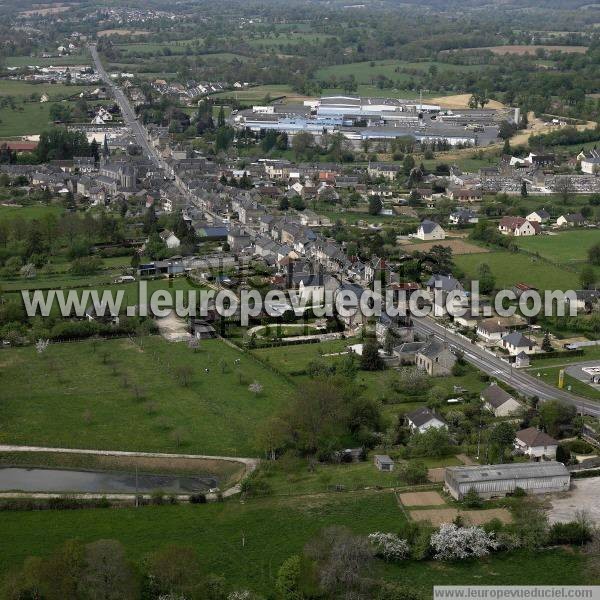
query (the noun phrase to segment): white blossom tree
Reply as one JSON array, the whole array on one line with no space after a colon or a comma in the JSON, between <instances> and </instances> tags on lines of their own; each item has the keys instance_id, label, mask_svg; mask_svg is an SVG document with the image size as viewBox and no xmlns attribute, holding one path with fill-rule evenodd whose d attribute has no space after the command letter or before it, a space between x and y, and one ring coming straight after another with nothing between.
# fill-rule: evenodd
<instances>
[{"instance_id":1,"label":"white blossom tree","mask_svg":"<svg viewBox=\"0 0 600 600\"><path fill-rule=\"evenodd\" d=\"M255 381L249 385L248 390L256 395L259 395L263 390L263 385L258 382L259 381Z\"/></svg>"},{"instance_id":2,"label":"white blossom tree","mask_svg":"<svg viewBox=\"0 0 600 600\"><path fill-rule=\"evenodd\" d=\"M434 558L437 560L448 561L482 557L488 555L491 550L495 550L498 546L493 533L487 533L483 528L475 526L469 527L458 527L454 524L443 524L436 533L431 536L430 544L435 552Z\"/></svg>"},{"instance_id":3,"label":"white blossom tree","mask_svg":"<svg viewBox=\"0 0 600 600\"><path fill-rule=\"evenodd\" d=\"M375 549L375 555L387 561L400 561L405 559L409 556L410 550L408 542L397 535L393 533L374 532L368 535L368 539Z\"/></svg>"},{"instance_id":4,"label":"white blossom tree","mask_svg":"<svg viewBox=\"0 0 600 600\"><path fill-rule=\"evenodd\" d=\"M46 350L48 347L50 342L49 339L44 340L42 339L38 339L35 345L36 350L39 354L43 354Z\"/></svg>"}]
</instances>

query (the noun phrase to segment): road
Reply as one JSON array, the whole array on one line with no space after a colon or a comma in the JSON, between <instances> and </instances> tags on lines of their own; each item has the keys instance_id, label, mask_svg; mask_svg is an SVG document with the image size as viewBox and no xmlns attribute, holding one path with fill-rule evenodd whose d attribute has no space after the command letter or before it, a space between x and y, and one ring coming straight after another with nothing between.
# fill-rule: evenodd
<instances>
[{"instance_id":1,"label":"road","mask_svg":"<svg viewBox=\"0 0 600 600\"><path fill-rule=\"evenodd\" d=\"M99 75L104 82L112 91L116 101L120 108L125 123L134 135L138 144L148 159L155 165L163 169L165 168L164 161L157 151L149 142L144 128L136 117L135 112L125 94L113 81L105 70L100 59L96 46L93 43L89 48L97 71Z\"/></svg>"},{"instance_id":2,"label":"road","mask_svg":"<svg viewBox=\"0 0 600 600\"><path fill-rule=\"evenodd\" d=\"M461 351L468 362L487 374L513 387L527 397L537 396L542 401L556 399L574 405L579 413L596 417L600 417L600 404L573 394L567 391L556 388L521 370L514 368L509 364L467 340L449 331L428 317L423 318L414 318L415 331L421 334L433 335L440 340L447 342L450 347Z\"/></svg>"}]
</instances>

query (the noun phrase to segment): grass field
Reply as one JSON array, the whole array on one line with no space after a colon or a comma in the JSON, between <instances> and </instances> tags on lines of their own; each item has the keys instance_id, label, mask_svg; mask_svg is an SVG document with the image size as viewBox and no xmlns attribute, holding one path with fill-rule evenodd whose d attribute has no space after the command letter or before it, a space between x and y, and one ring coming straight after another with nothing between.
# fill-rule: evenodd
<instances>
[{"instance_id":1,"label":"grass field","mask_svg":"<svg viewBox=\"0 0 600 600\"><path fill-rule=\"evenodd\" d=\"M303 547L321 528L333 525L345 525L361 535L376 531L395 531L404 519L393 494L386 492L361 492L307 497L270 498L231 503L196 506L169 506L132 509L105 509L70 511L0 512L0 568L2 572L21 563L28 555L46 555L65 540L77 538L86 543L99 539L118 539L123 543L130 558L139 562L150 551L168 544L191 545L197 552L206 572L223 575L231 585L266 593L272 592L279 565L290 555L301 552ZM530 553L525 551L456 563L407 562L397 565L377 562L375 574L409 586L430 596L433 585L479 584L494 585L579 584L592 583L593 575L587 570L585 558L577 552L555 549Z\"/></svg>"},{"instance_id":2,"label":"grass field","mask_svg":"<svg viewBox=\"0 0 600 600\"><path fill-rule=\"evenodd\" d=\"M34 348L3 350L0 356L0 379L4 400L0 406L0 420L3 424L0 439L3 443L34 444L53 447L92 448L149 451L173 451L219 455L256 455L254 432L258 423L284 406L291 391L289 384L258 363L217 340L205 341L195 354L184 344L170 344L159 337L143 338L141 349L128 339L106 341L96 347L90 341L51 345L44 355L37 355ZM193 371L189 384L184 388L177 376L177 368L187 364ZM248 385L256 380L264 386L263 392L256 396L248 390Z\"/></svg>"},{"instance_id":3,"label":"grass field","mask_svg":"<svg viewBox=\"0 0 600 600\"><path fill-rule=\"evenodd\" d=\"M72 85L41 83L32 83L24 81L14 80L0 80L0 96L9 96L27 98L34 94L43 95L45 92L51 100L58 100L76 95L82 92L90 89L90 86Z\"/></svg>"},{"instance_id":4,"label":"grass field","mask_svg":"<svg viewBox=\"0 0 600 600\"><path fill-rule=\"evenodd\" d=\"M0 205L0 221L8 221L21 218L27 221L30 220L43 218L48 215L58 216L63 213L63 208L55 205L43 205L19 206L10 206Z\"/></svg>"},{"instance_id":5,"label":"grass field","mask_svg":"<svg viewBox=\"0 0 600 600\"><path fill-rule=\"evenodd\" d=\"M285 84L275 84L271 85L263 85L237 91L234 90L216 93L211 95L211 97L218 98L233 98L241 102L252 102L261 101L268 95L272 98L283 96L297 96L290 86Z\"/></svg>"},{"instance_id":6,"label":"grass field","mask_svg":"<svg viewBox=\"0 0 600 600\"><path fill-rule=\"evenodd\" d=\"M46 66L79 65L86 65L91 63L91 57L87 51L81 54L57 57L45 58L34 56L15 56L7 57L5 61L7 67Z\"/></svg>"},{"instance_id":7,"label":"grass field","mask_svg":"<svg viewBox=\"0 0 600 600\"><path fill-rule=\"evenodd\" d=\"M541 256L550 260L563 264L569 264L573 266L581 266L581 264L587 262L587 251L595 244L600 243L600 230L581 229L563 232L553 235L536 236L516 238L515 239L520 247L528 251L537 253Z\"/></svg>"},{"instance_id":8,"label":"grass field","mask_svg":"<svg viewBox=\"0 0 600 600\"><path fill-rule=\"evenodd\" d=\"M19 136L40 133L49 126L51 122L50 115L51 104L25 103L17 105L19 107L15 110L8 108L0 108L0 138Z\"/></svg>"},{"instance_id":9,"label":"grass field","mask_svg":"<svg viewBox=\"0 0 600 600\"><path fill-rule=\"evenodd\" d=\"M572 289L577 289L579 282L578 274L547 263L535 258L522 254L497 251L483 255L477 254L455 256L454 262L465 272L468 278L477 279L479 265L484 262L489 265L496 279L496 287L509 288L515 284L521 282L534 286L541 290Z\"/></svg>"}]
</instances>

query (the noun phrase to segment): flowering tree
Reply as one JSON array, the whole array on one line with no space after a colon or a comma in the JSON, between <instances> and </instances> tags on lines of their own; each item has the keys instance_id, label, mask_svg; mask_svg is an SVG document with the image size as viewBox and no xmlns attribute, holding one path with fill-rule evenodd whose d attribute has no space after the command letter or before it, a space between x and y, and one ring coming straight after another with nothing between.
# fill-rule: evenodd
<instances>
[{"instance_id":1,"label":"flowering tree","mask_svg":"<svg viewBox=\"0 0 600 600\"><path fill-rule=\"evenodd\" d=\"M376 532L368 535L368 539L375 548L375 555L387 561L400 561L405 559L409 556L410 550L408 542L397 535L392 533Z\"/></svg>"},{"instance_id":2,"label":"flowering tree","mask_svg":"<svg viewBox=\"0 0 600 600\"><path fill-rule=\"evenodd\" d=\"M477 526L460 528L453 524L443 524L438 531L432 535L430 543L435 552L434 558L437 560L448 561L482 557L487 555L492 550L496 549L498 545L493 533L488 533L482 528Z\"/></svg>"},{"instance_id":3,"label":"flowering tree","mask_svg":"<svg viewBox=\"0 0 600 600\"><path fill-rule=\"evenodd\" d=\"M40 354L44 353L48 347L50 343L48 339L44 340L39 338L35 345L36 351Z\"/></svg>"},{"instance_id":4,"label":"flowering tree","mask_svg":"<svg viewBox=\"0 0 600 600\"><path fill-rule=\"evenodd\" d=\"M248 388L250 392L254 393L255 395L259 395L263 390L263 386L259 382L255 381L251 384L250 384Z\"/></svg>"}]
</instances>

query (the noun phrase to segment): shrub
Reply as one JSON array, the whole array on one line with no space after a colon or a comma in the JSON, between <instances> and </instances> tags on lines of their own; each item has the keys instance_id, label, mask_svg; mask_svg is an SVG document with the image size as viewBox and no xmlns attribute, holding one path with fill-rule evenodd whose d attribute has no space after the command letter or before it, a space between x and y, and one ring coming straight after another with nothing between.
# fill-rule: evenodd
<instances>
[{"instance_id":1,"label":"shrub","mask_svg":"<svg viewBox=\"0 0 600 600\"><path fill-rule=\"evenodd\" d=\"M470 488L464 497L463 501L465 505L469 508L479 508L483 505L483 501L477 492L474 488Z\"/></svg>"},{"instance_id":2,"label":"shrub","mask_svg":"<svg viewBox=\"0 0 600 600\"><path fill-rule=\"evenodd\" d=\"M197 494L193 494L189 496L189 502L192 504L203 504L207 502L206 495L203 493L199 493Z\"/></svg>"},{"instance_id":3,"label":"shrub","mask_svg":"<svg viewBox=\"0 0 600 600\"><path fill-rule=\"evenodd\" d=\"M580 546L588 542L592 539L592 534L591 529L585 521L574 521L565 523L558 522L553 524L550 529L549 536L549 543L553 545L571 544Z\"/></svg>"},{"instance_id":4,"label":"shrub","mask_svg":"<svg viewBox=\"0 0 600 600\"><path fill-rule=\"evenodd\" d=\"M409 557L410 549L408 542L397 535L393 533L388 533L376 532L368 535L368 539L374 547L375 551L375 555L389 562L400 561Z\"/></svg>"},{"instance_id":5,"label":"shrub","mask_svg":"<svg viewBox=\"0 0 600 600\"><path fill-rule=\"evenodd\" d=\"M399 479L410 485L424 483L428 481L428 473L426 465L420 461L416 461L414 462L410 462L403 464L399 467Z\"/></svg>"},{"instance_id":6,"label":"shrub","mask_svg":"<svg viewBox=\"0 0 600 600\"><path fill-rule=\"evenodd\" d=\"M492 532L488 534L483 528L477 526L460 528L453 524L443 524L438 531L431 536L431 545L435 552L434 556L435 560L449 561L483 557L489 554L490 551L495 549L499 546Z\"/></svg>"},{"instance_id":7,"label":"shrub","mask_svg":"<svg viewBox=\"0 0 600 600\"><path fill-rule=\"evenodd\" d=\"M514 497L524 497L527 495L526 491L522 488L518 486L517 486L513 492L512 495Z\"/></svg>"}]
</instances>

